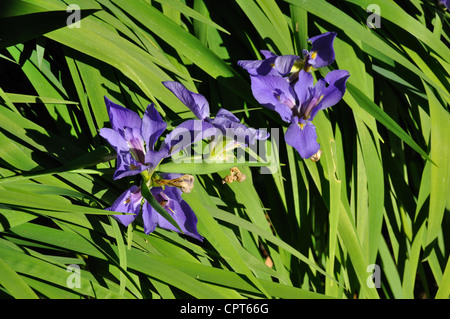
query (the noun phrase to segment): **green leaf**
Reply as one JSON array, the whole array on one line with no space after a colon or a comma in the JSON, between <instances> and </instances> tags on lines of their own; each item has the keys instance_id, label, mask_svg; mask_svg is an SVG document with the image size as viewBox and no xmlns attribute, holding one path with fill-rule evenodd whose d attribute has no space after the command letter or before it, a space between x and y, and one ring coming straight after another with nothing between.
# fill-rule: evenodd
<instances>
[{"instance_id":1,"label":"green leaf","mask_svg":"<svg viewBox=\"0 0 450 319\"><path fill-rule=\"evenodd\" d=\"M38 297L33 291L19 275L4 261L0 257L0 283L14 298L21 299L38 299Z\"/></svg>"}]
</instances>

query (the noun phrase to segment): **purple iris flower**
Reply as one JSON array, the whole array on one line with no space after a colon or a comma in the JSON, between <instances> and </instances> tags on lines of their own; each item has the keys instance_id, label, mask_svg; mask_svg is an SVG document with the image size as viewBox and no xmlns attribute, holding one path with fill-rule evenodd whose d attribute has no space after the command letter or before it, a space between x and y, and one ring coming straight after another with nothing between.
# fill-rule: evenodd
<instances>
[{"instance_id":1,"label":"purple iris flower","mask_svg":"<svg viewBox=\"0 0 450 319\"><path fill-rule=\"evenodd\" d=\"M314 124L311 123L318 111L325 109L334 105L340 101L344 94L346 89L346 83L349 73L344 70L337 70L329 72L324 79L320 79L314 86L313 76L309 73L301 69L298 80L293 86L282 77L274 76L251 76L251 82L252 92L257 101L264 106L277 112L285 122L290 123L285 135L285 142L297 150L302 158L310 158L320 150L320 145L317 141L317 136Z\"/></svg>"},{"instance_id":2,"label":"purple iris flower","mask_svg":"<svg viewBox=\"0 0 450 319\"><path fill-rule=\"evenodd\" d=\"M136 113L124 107L114 103L105 97L106 104L112 128L101 128L100 135L107 140L117 153L117 168L113 176L115 180L127 176L137 175L145 171L153 172L162 160L170 156L197 141L215 134L216 129L213 125L197 120L187 120L179 125L165 137L159 150L155 150L155 144L165 130L167 126L156 109L153 103L148 106L142 118Z\"/></svg>"},{"instance_id":3,"label":"purple iris flower","mask_svg":"<svg viewBox=\"0 0 450 319\"><path fill-rule=\"evenodd\" d=\"M336 36L336 32L329 32L307 39L312 45L311 50L303 50L303 57L295 55L288 55L278 56L270 51L264 50L259 51L264 55L265 60L244 60L238 61L238 65L247 70L251 76L266 76L271 75L284 77L289 75L289 81L293 82L297 77L300 70L304 70L310 72L313 68L316 69L330 65L335 60L335 55L333 47L333 43Z\"/></svg>"},{"instance_id":4,"label":"purple iris flower","mask_svg":"<svg viewBox=\"0 0 450 319\"><path fill-rule=\"evenodd\" d=\"M450 10L450 5L449 0L440 0L439 2L440 4L445 6L447 9L448 10Z\"/></svg>"},{"instance_id":5,"label":"purple iris flower","mask_svg":"<svg viewBox=\"0 0 450 319\"><path fill-rule=\"evenodd\" d=\"M191 208L181 197L181 192L190 192L193 186L193 176L185 175L180 178L172 174L158 174L154 173L161 161L197 141L211 135L205 134L205 130L209 129L212 135L216 128L210 124L205 124L199 120L188 120L182 123L166 135L158 150L155 149L155 144L165 130L167 126L155 108L153 103L148 106L142 118L136 113L111 101L105 97L106 104L112 128L104 128L100 129L100 135L107 140L117 153L117 168L112 178L116 179L141 173L144 178L143 182L150 187L150 191L155 198L175 220L184 233L198 239L202 240L196 229L197 219ZM145 233L153 232L156 226L177 231L175 227L163 217L143 198L140 187L133 186L119 196L119 197L108 210L126 213L130 213L134 215L113 215L125 226L131 224L142 209Z\"/></svg>"},{"instance_id":6,"label":"purple iris flower","mask_svg":"<svg viewBox=\"0 0 450 319\"><path fill-rule=\"evenodd\" d=\"M116 180L126 176L130 176L138 174L146 170L154 170L163 158L168 156L167 152L156 152L154 148L157 140L165 130L167 126L155 108L153 104L148 106L142 118L136 113L126 108L114 103L105 96L105 101L112 128L101 128L100 135L107 140L117 153L117 167L112 179Z\"/></svg>"},{"instance_id":7,"label":"purple iris flower","mask_svg":"<svg viewBox=\"0 0 450 319\"><path fill-rule=\"evenodd\" d=\"M189 91L185 86L180 83L172 81L166 81L162 83L184 104L195 114L197 118L203 121L204 125L211 125L220 131L223 135L228 136L239 141L244 141L246 145L253 144L258 140L266 140L270 135L265 131L247 127L246 125L242 124L236 116L227 110L222 108L219 110L214 119L210 119L210 112L209 103L203 95Z\"/></svg>"},{"instance_id":8,"label":"purple iris flower","mask_svg":"<svg viewBox=\"0 0 450 319\"><path fill-rule=\"evenodd\" d=\"M106 210L128 213L131 215L112 215L126 227L135 220L141 211L145 234L153 232L157 226L166 229L178 232L180 231L176 228L164 218L143 198L140 187L134 185L119 196L113 204ZM150 191L155 198L162 206L174 219L185 234L202 241L203 237L197 232L197 218L189 205L182 199L181 195L182 191L176 187L166 186L164 188L160 187L152 187ZM173 174L166 174L162 177L169 179L173 179L180 175Z\"/></svg>"}]
</instances>

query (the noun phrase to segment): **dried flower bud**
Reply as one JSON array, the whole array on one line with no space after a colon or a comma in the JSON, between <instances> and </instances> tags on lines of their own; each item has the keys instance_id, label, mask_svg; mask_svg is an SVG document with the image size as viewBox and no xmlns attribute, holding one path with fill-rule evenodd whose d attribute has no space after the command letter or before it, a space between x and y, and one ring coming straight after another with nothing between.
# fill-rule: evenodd
<instances>
[{"instance_id":1,"label":"dried flower bud","mask_svg":"<svg viewBox=\"0 0 450 319\"><path fill-rule=\"evenodd\" d=\"M194 186L194 177L191 175L184 175L180 177L172 180L167 181L167 185L179 188L184 193L190 193L192 190Z\"/></svg>"},{"instance_id":2,"label":"dried flower bud","mask_svg":"<svg viewBox=\"0 0 450 319\"><path fill-rule=\"evenodd\" d=\"M235 176L229 175L227 175L222 181L223 184L227 183L231 183L235 180Z\"/></svg>"},{"instance_id":3,"label":"dried flower bud","mask_svg":"<svg viewBox=\"0 0 450 319\"><path fill-rule=\"evenodd\" d=\"M234 167L230 169L230 175L227 175L222 181L223 184L227 183L231 183L235 180L239 181L237 182L242 182L246 179L246 175L242 173L241 173L237 167Z\"/></svg>"},{"instance_id":4,"label":"dried flower bud","mask_svg":"<svg viewBox=\"0 0 450 319\"><path fill-rule=\"evenodd\" d=\"M310 157L310 159L314 162L320 161L319 160L321 156L322 152L319 148L319 151L317 153Z\"/></svg>"}]
</instances>

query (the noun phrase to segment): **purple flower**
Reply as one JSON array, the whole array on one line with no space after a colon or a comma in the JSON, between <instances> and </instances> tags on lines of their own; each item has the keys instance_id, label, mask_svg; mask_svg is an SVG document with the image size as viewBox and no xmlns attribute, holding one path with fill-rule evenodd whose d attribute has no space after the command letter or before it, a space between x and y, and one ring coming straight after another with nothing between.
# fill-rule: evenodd
<instances>
[{"instance_id":1,"label":"purple flower","mask_svg":"<svg viewBox=\"0 0 450 319\"><path fill-rule=\"evenodd\" d=\"M318 112L334 105L340 101L346 90L346 83L349 73L343 70L337 70L329 72L324 79L320 79L315 85L311 74L301 69L298 80L293 86L286 79L276 76L252 76L251 81L252 91L254 96L259 103L268 108L277 112L285 122L290 123L285 135L285 142L297 150L302 158L309 158L315 154L320 150L320 146L317 142L317 136L314 125L312 121Z\"/></svg>"},{"instance_id":2,"label":"purple flower","mask_svg":"<svg viewBox=\"0 0 450 319\"><path fill-rule=\"evenodd\" d=\"M164 218L143 198L140 187L134 185L119 196L113 204L106 210L133 214L131 215L112 215L126 227L135 220L141 211L145 234L153 232L157 226L166 229L178 232L180 231ZM202 241L203 237L197 232L197 218L189 205L182 199L181 195L182 191L176 187L167 186L163 187L151 187L151 193L161 205L174 219L185 234ZM174 178L174 175L166 175L165 178Z\"/></svg>"},{"instance_id":3,"label":"purple flower","mask_svg":"<svg viewBox=\"0 0 450 319\"><path fill-rule=\"evenodd\" d=\"M114 180L127 176L137 175L145 171L152 173L163 159L168 157L197 141L215 134L216 129L213 125L197 120L188 120L180 124L166 136L159 150L155 150L155 144L167 127L167 123L163 121L160 115L155 108L153 103L148 106L142 118L136 113L124 107L114 103L105 97L106 104L112 128L101 128L100 135L107 140L117 153L117 167L113 177Z\"/></svg>"},{"instance_id":4,"label":"purple flower","mask_svg":"<svg viewBox=\"0 0 450 319\"><path fill-rule=\"evenodd\" d=\"M126 176L130 176L138 174L146 170L154 170L164 157L168 155L166 152L156 152L154 148L157 140L165 130L167 126L155 108L153 104L149 104L141 120L138 114L126 108L114 103L105 96L105 101L112 128L101 128L100 135L107 140L117 153L117 167L112 179L116 180Z\"/></svg>"},{"instance_id":5,"label":"purple flower","mask_svg":"<svg viewBox=\"0 0 450 319\"><path fill-rule=\"evenodd\" d=\"M450 10L450 5L449 0L440 0L439 3L439 4L444 6L448 9L446 10Z\"/></svg>"},{"instance_id":6,"label":"purple flower","mask_svg":"<svg viewBox=\"0 0 450 319\"><path fill-rule=\"evenodd\" d=\"M261 51L265 58L264 60L242 60L238 61L238 65L247 70L248 73L252 76L270 76L270 75L283 77L288 76L289 81L292 82L296 79L300 70L304 70L309 72L313 69L317 69L332 64L335 58L335 55L333 47L333 43L336 36L336 32L329 32L313 37L307 40L312 44L311 50L303 50L303 57L295 55L288 55L278 56L270 51L262 50Z\"/></svg>"},{"instance_id":7,"label":"purple flower","mask_svg":"<svg viewBox=\"0 0 450 319\"><path fill-rule=\"evenodd\" d=\"M162 83L184 104L202 121L204 125L210 125L219 130L222 134L238 141L243 141L247 144L254 144L258 140L264 140L270 136L266 131L250 128L240 122L238 118L226 109L220 109L213 120L210 117L210 112L209 103L203 95L189 91L185 86L180 83L171 81L166 81Z\"/></svg>"},{"instance_id":8,"label":"purple flower","mask_svg":"<svg viewBox=\"0 0 450 319\"><path fill-rule=\"evenodd\" d=\"M212 124L205 124L199 120L188 120L182 123L166 135L159 149L155 150L155 144L165 130L167 125L162 119L152 103L147 108L142 119L134 112L114 103L105 97L106 104L112 128L104 128L100 129L100 135L108 141L117 153L117 167L113 177L115 179L138 174L142 175L144 183L150 188L150 192L177 223L181 230L186 234L198 239L202 240L196 229L197 219L191 208L181 197L182 192L189 193L193 186L193 177L189 175L178 176L167 174L156 174L155 171L162 160L181 150L191 144L208 136L203 130L210 129L217 130ZM157 212L144 198L141 192L141 187L133 186L119 196L112 206L106 209L118 212L129 213L133 215L112 215L126 226L133 222L141 210L144 223L144 230L148 234L154 230L156 226L177 231L179 230Z\"/></svg>"}]
</instances>

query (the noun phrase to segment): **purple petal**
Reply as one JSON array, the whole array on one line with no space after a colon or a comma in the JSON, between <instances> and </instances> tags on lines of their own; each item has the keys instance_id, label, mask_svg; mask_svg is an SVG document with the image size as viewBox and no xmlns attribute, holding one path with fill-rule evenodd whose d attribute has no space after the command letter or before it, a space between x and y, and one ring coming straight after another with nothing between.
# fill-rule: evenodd
<instances>
[{"instance_id":1,"label":"purple petal","mask_svg":"<svg viewBox=\"0 0 450 319\"><path fill-rule=\"evenodd\" d=\"M197 218L190 206L182 199L180 195L181 191L176 188L166 186L165 189L158 194L154 195L157 200L165 201L163 206L166 210L174 219L177 223L185 235L187 235L202 241L203 237L198 233L197 228ZM179 232L174 226L160 215L157 215L158 226L162 228L174 231Z\"/></svg>"},{"instance_id":2,"label":"purple petal","mask_svg":"<svg viewBox=\"0 0 450 319\"><path fill-rule=\"evenodd\" d=\"M334 32L328 32L308 39L308 41L312 42L311 54L311 58L309 62L313 67L317 69L331 64L335 59L335 53L333 47L333 43L335 38L337 34Z\"/></svg>"},{"instance_id":3,"label":"purple petal","mask_svg":"<svg viewBox=\"0 0 450 319\"><path fill-rule=\"evenodd\" d=\"M297 118L295 118L292 124L288 128L285 134L285 140L287 144L295 148L298 152L302 158L309 158L318 152L320 148L320 144L317 141L317 135L315 130L315 126L311 122L307 121L303 124L303 128L301 128L298 122Z\"/></svg>"},{"instance_id":4,"label":"purple petal","mask_svg":"<svg viewBox=\"0 0 450 319\"><path fill-rule=\"evenodd\" d=\"M284 76L290 73L295 62L299 57L300 56L294 55L285 55L281 56L278 56L275 60L275 69L279 72L281 76Z\"/></svg>"},{"instance_id":5,"label":"purple petal","mask_svg":"<svg viewBox=\"0 0 450 319\"><path fill-rule=\"evenodd\" d=\"M293 114L292 110L295 106L295 93L287 81L287 80L281 77L273 76L251 76L251 86L254 97L260 104L278 113L285 122L290 122Z\"/></svg>"},{"instance_id":6,"label":"purple petal","mask_svg":"<svg viewBox=\"0 0 450 319\"><path fill-rule=\"evenodd\" d=\"M158 217L159 213L146 201L145 200L142 206L142 216L144 227L144 231L147 235L154 231L157 225Z\"/></svg>"},{"instance_id":7,"label":"purple petal","mask_svg":"<svg viewBox=\"0 0 450 319\"><path fill-rule=\"evenodd\" d=\"M310 88L314 87L313 86L313 82L314 80L312 74L303 70L302 69L299 73L298 80L295 84L294 86L294 90L297 96L298 104L298 105L302 105L303 104L308 100L309 96Z\"/></svg>"},{"instance_id":8,"label":"purple petal","mask_svg":"<svg viewBox=\"0 0 450 319\"><path fill-rule=\"evenodd\" d=\"M111 207L105 209L106 210L125 213L130 213L134 215L114 215L112 216L121 222L124 226L128 226L132 222L134 221L138 214L140 210L141 206L142 196L140 192L140 188L134 185L129 189L127 190L118 197Z\"/></svg>"},{"instance_id":9,"label":"purple petal","mask_svg":"<svg viewBox=\"0 0 450 319\"><path fill-rule=\"evenodd\" d=\"M145 143L141 133L141 129L134 129L126 127L124 131L124 137L129 147L129 151L135 160L140 163L143 164L145 163Z\"/></svg>"},{"instance_id":10,"label":"purple petal","mask_svg":"<svg viewBox=\"0 0 450 319\"><path fill-rule=\"evenodd\" d=\"M118 151L117 154L117 159L116 170L113 176L114 180L120 179L124 177L131 176L139 174L147 168L147 166L142 164L138 162L134 159L129 151Z\"/></svg>"},{"instance_id":11,"label":"purple petal","mask_svg":"<svg viewBox=\"0 0 450 319\"><path fill-rule=\"evenodd\" d=\"M269 134L265 131L247 127L245 124L240 123L238 119L230 112L224 109L220 109L215 118L211 122L211 124L220 129L221 132L226 136L239 142L246 144L254 144L256 140L264 140L268 138Z\"/></svg>"},{"instance_id":12,"label":"purple petal","mask_svg":"<svg viewBox=\"0 0 450 319\"><path fill-rule=\"evenodd\" d=\"M142 135L144 140L147 144L147 150L153 149L156 142L167 127L167 123L163 121L159 113L152 102L147 108L144 114L142 124Z\"/></svg>"},{"instance_id":13,"label":"purple petal","mask_svg":"<svg viewBox=\"0 0 450 319\"><path fill-rule=\"evenodd\" d=\"M209 137L219 134L218 129L211 124L206 121L196 120L187 120L179 125L167 135L160 150L167 150L168 156L172 155L178 152L196 142Z\"/></svg>"},{"instance_id":14,"label":"purple petal","mask_svg":"<svg viewBox=\"0 0 450 319\"><path fill-rule=\"evenodd\" d=\"M121 151L126 151L130 148L129 147L126 141L123 136L116 131L112 129L108 128L101 128L99 134L113 147L116 152Z\"/></svg>"},{"instance_id":15,"label":"purple petal","mask_svg":"<svg viewBox=\"0 0 450 319\"><path fill-rule=\"evenodd\" d=\"M115 131L119 132L123 132L124 128L127 127L140 130L141 126L142 120L138 114L124 107L114 103L105 96L104 98L112 127Z\"/></svg>"},{"instance_id":16,"label":"purple petal","mask_svg":"<svg viewBox=\"0 0 450 319\"><path fill-rule=\"evenodd\" d=\"M170 90L174 95L194 113L198 119L203 120L208 117L210 113L209 104L205 97L203 95L192 92L188 90L185 86L180 83L172 81L166 81L162 82L164 86Z\"/></svg>"},{"instance_id":17,"label":"purple petal","mask_svg":"<svg viewBox=\"0 0 450 319\"><path fill-rule=\"evenodd\" d=\"M149 150L146 154L145 161L146 159L146 168L150 171L148 172L153 172L161 162L164 158L166 158L170 156L169 152L169 148L167 147L168 148L163 148L159 151Z\"/></svg>"},{"instance_id":18,"label":"purple petal","mask_svg":"<svg viewBox=\"0 0 450 319\"><path fill-rule=\"evenodd\" d=\"M276 58L277 56L276 54L268 50L260 50L260 52L264 57L266 59L272 58Z\"/></svg>"},{"instance_id":19,"label":"purple petal","mask_svg":"<svg viewBox=\"0 0 450 319\"><path fill-rule=\"evenodd\" d=\"M346 90L346 82L349 76L348 71L342 70L335 70L328 73L325 78L325 82L329 83L328 87L324 88L322 94L323 96L321 100L318 104L312 111L310 115L310 120L312 120L319 110L323 110L336 104L341 100Z\"/></svg>"},{"instance_id":20,"label":"purple petal","mask_svg":"<svg viewBox=\"0 0 450 319\"><path fill-rule=\"evenodd\" d=\"M226 119L233 122L240 122L240 121L234 114L227 110L223 108L221 108L217 113L215 119ZM214 122L214 121L215 120L211 121Z\"/></svg>"}]
</instances>

